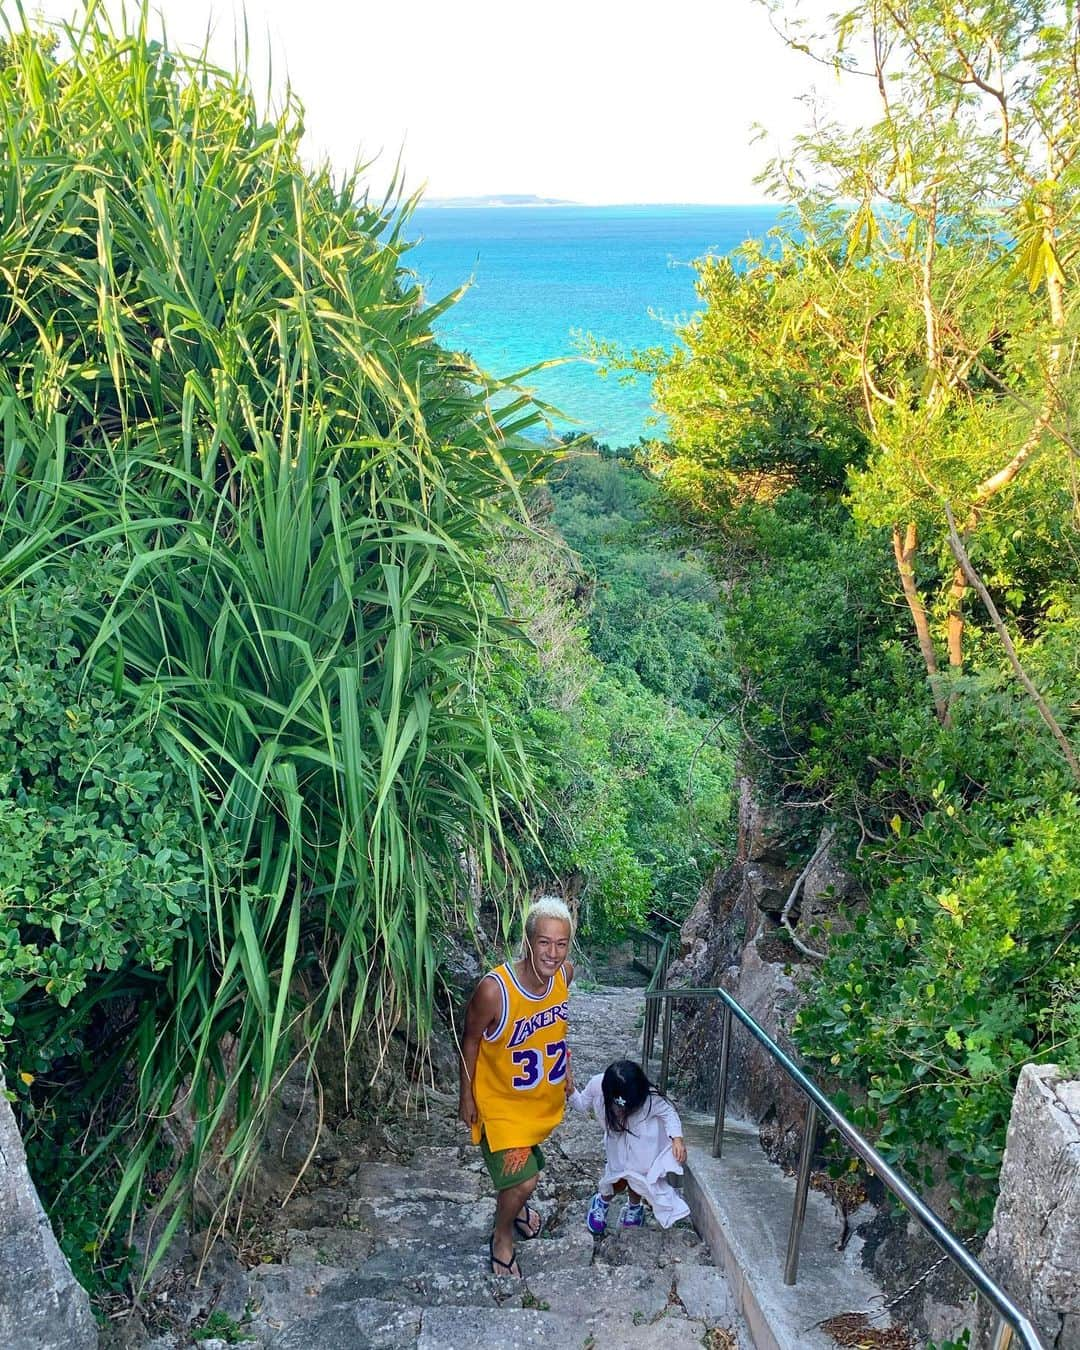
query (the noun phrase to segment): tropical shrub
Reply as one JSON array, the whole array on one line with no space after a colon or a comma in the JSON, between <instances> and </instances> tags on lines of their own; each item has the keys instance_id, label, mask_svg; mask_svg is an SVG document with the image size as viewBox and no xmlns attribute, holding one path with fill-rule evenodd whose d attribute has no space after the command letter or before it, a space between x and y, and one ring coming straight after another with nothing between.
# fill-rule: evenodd
<instances>
[{"instance_id":1,"label":"tropical shrub","mask_svg":"<svg viewBox=\"0 0 1080 1350\"><path fill-rule=\"evenodd\" d=\"M514 660L488 558L520 485L542 465L539 449L519 436L537 416L529 401L435 344L430 326L446 303L427 307L406 264L409 203L370 200L356 174L340 180L301 161L302 109L293 101L272 121L260 113L245 78L152 38L145 5L128 32L112 31L99 8L65 38L70 54L54 56L49 42L11 41L0 74L0 310L0 596L19 596L30 580L78 591L67 613L91 724L107 684L146 758L124 765L180 883L195 864L202 889L151 938L137 912L120 967L103 933L71 976L62 1034L85 1021L79 999L90 996L110 1029L86 1088L104 1126L85 1144L84 1169L119 1151L124 1166L104 1218L106 1228L140 1199L160 1127L183 1095L192 1126L160 1201L173 1209L158 1250L169 1240L212 1142L230 1194L241 1183L282 1071L297 1059L309 1064L332 1018L350 1046L362 1028L378 1043L404 1022L422 1037L429 1021L440 928L470 923L460 859L471 851L496 889L516 862L501 816L529 797L529 771L514 726L491 715L480 678L493 659ZM94 832L91 766L72 829ZM109 590L84 584L86 559L111 558ZM173 847L181 818L196 822L190 861ZM34 1110L52 1109L48 1082L33 1085ZM10 941L22 952L38 942L34 923Z\"/></svg>"},{"instance_id":2,"label":"tropical shrub","mask_svg":"<svg viewBox=\"0 0 1080 1350\"><path fill-rule=\"evenodd\" d=\"M718 710L727 681L715 603L715 587L701 559L674 539L656 512L662 495L630 453L588 441L577 444L551 477L552 522L577 554L579 572L574 594L583 601L589 651L599 664L559 735L547 739L562 749L539 771L550 788L541 840L556 871L581 877L583 922L594 939L611 939L653 907L675 916L685 915L717 861L731 849L733 773L732 733Z\"/></svg>"},{"instance_id":3,"label":"tropical shrub","mask_svg":"<svg viewBox=\"0 0 1080 1350\"><path fill-rule=\"evenodd\" d=\"M561 887L578 900L583 935L594 944L616 939L654 907L679 916L687 911L718 858L730 849L733 764L730 733L721 718L702 716L702 697L714 697L708 675L718 668L715 615L707 602L713 586L701 562L672 547L649 511L659 494L626 454L578 445L551 475L545 490L529 499L533 536L501 545L496 565L532 647L526 660L495 664L487 676L488 694L520 728L542 805L535 835L519 837L527 873L535 887ZM651 647L662 648L668 665L641 659Z\"/></svg>"}]
</instances>

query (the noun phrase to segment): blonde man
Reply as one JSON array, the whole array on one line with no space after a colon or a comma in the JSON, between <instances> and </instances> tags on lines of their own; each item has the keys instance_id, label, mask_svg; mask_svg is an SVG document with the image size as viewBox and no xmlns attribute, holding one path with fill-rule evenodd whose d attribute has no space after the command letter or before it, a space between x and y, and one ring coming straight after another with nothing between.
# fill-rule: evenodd
<instances>
[{"instance_id":1,"label":"blonde man","mask_svg":"<svg viewBox=\"0 0 1080 1350\"><path fill-rule=\"evenodd\" d=\"M563 1119L568 1053L566 1041L568 990L574 971L568 959L574 924L565 902L555 897L541 897L527 909L522 956L497 967L479 981L466 1007L462 1054L459 1115L481 1150L496 1191L496 1215L488 1250L492 1274L521 1277L514 1247L514 1233L527 1240L538 1236L544 1220L529 1204L545 1159L539 1145Z\"/></svg>"}]
</instances>

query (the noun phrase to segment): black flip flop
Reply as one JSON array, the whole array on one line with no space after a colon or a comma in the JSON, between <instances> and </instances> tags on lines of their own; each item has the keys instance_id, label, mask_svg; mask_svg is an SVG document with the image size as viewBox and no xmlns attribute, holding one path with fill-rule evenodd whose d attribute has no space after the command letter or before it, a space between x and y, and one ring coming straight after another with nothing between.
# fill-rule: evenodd
<instances>
[{"instance_id":1,"label":"black flip flop","mask_svg":"<svg viewBox=\"0 0 1080 1350\"><path fill-rule=\"evenodd\" d=\"M512 1249L510 1262L504 1262L494 1256L493 1245L494 1233L489 1239L489 1257L491 1264L491 1274L501 1277L511 1276L520 1279L524 1279L520 1267L517 1263L516 1252Z\"/></svg>"},{"instance_id":2,"label":"black flip flop","mask_svg":"<svg viewBox=\"0 0 1080 1350\"><path fill-rule=\"evenodd\" d=\"M523 1208L525 1213L524 1217L520 1214L515 1217L513 1224L515 1230L522 1239L529 1240L537 1238L542 1231L544 1222L543 1217L526 1202ZM534 1216L541 1221L534 1229L531 1225L531 1220Z\"/></svg>"}]
</instances>

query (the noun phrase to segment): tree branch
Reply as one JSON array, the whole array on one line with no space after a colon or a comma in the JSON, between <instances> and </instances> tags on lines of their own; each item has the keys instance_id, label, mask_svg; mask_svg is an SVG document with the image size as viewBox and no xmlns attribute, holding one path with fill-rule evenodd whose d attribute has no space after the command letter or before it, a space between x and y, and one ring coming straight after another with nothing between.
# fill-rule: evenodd
<instances>
[{"instance_id":1,"label":"tree branch","mask_svg":"<svg viewBox=\"0 0 1080 1350\"><path fill-rule=\"evenodd\" d=\"M817 848L795 881L781 914L781 922L795 946L804 954L818 961L825 961L825 955L809 947L798 937L790 920L791 911L809 872L829 846L835 833L835 827L829 826L823 830Z\"/></svg>"},{"instance_id":2,"label":"tree branch","mask_svg":"<svg viewBox=\"0 0 1080 1350\"><path fill-rule=\"evenodd\" d=\"M1080 761L1046 702L1022 666L1012 640L984 583L974 568L959 535L950 506L945 502L945 510L949 527L950 544L954 555L968 582L979 596L1004 647L1013 671L1056 740L1076 780L1080 784Z\"/></svg>"}]
</instances>

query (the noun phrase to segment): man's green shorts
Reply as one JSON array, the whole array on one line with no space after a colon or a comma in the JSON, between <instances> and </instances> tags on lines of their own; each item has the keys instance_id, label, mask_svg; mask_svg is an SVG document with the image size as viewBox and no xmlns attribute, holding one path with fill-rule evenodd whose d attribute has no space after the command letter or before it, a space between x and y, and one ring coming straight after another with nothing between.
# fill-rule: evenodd
<instances>
[{"instance_id":1,"label":"man's green shorts","mask_svg":"<svg viewBox=\"0 0 1080 1350\"><path fill-rule=\"evenodd\" d=\"M494 1151L489 1147L486 1135L481 1134L480 1149L496 1191L510 1188L537 1175L545 1165L544 1154L538 1144L525 1148Z\"/></svg>"}]
</instances>

